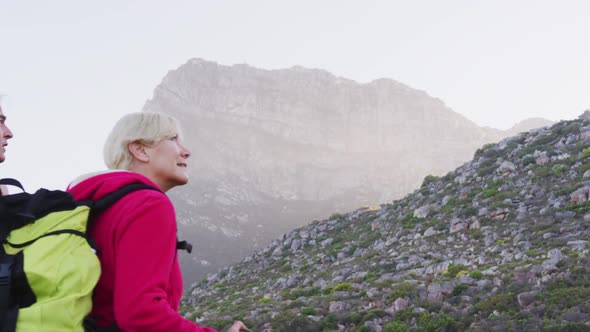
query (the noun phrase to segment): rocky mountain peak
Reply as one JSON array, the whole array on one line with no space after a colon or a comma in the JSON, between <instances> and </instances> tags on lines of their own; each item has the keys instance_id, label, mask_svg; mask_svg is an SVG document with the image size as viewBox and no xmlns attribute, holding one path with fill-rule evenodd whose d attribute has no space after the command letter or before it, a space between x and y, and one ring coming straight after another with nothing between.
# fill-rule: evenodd
<instances>
[{"instance_id":1,"label":"rocky mountain peak","mask_svg":"<svg viewBox=\"0 0 590 332\"><path fill-rule=\"evenodd\" d=\"M185 278L189 283L245 256L285 232L313 220L360 206L377 204L399 198L417 188L426 174L442 175L470 159L477 148L484 144L498 141L507 136L506 132L483 129L426 93L390 79L382 79L363 84L339 77L323 70L295 67L286 69L266 70L243 64L227 66L200 59L192 59L177 69L169 72L144 106L144 110L167 112L179 118L184 127L185 143L193 152L189 162L190 184L170 192L178 211L181 236L196 244L192 258L181 256Z\"/></svg>"}]
</instances>

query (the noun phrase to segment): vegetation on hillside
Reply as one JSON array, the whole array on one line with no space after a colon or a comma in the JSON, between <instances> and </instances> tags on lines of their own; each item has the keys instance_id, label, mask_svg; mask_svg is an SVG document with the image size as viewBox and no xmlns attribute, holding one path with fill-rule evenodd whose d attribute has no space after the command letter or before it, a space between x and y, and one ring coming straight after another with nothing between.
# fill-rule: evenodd
<instances>
[{"instance_id":1,"label":"vegetation on hillside","mask_svg":"<svg viewBox=\"0 0 590 332\"><path fill-rule=\"evenodd\" d=\"M234 319L240 319L259 331L590 331L590 124L590 111L576 120L562 122L484 146L475 153L473 160L442 177L427 176L420 188L403 199L375 208L360 209L346 214L338 214L293 231L274 241L264 249L204 280L191 290L184 299L182 310L186 317L220 329L227 327Z\"/></svg>"}]
</instances>

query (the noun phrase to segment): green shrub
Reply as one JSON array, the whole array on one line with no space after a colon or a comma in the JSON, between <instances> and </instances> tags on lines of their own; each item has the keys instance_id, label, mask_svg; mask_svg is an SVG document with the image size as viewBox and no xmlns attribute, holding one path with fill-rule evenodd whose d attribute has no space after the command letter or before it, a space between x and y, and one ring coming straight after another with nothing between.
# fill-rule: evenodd
<instances>
[{"instance_id":1,"label":"green shrub","mask_svg":"<svg viewBox=\"0 0 590 332\"><path fill-rule=\"evenodd\" d=\"M454 211L455 208L457 204L457 199L453 198L452 198L447 201L447 204L441 208L440 212L443 213L448 213Z\"/></svg>"},{"instance_id":2,"label":"green shrub","mask_svg":"<svg viewBox=\"0 0 590 332\"><path fill-rule=\"evenodd\" d=\"M557 136L557 135L553 133L549 133L551 134L540 136L541 137L538 136L533 142L533 146L540 146L552 143L555 139Z\"/></svg>"},{"instance_id":3,"label":"green shrub","mask_svg":"<svg viewBox=\"0 0 590 332\"><path fill-rule=\"evenodd\" d=\"M553 170L547 165L539 165L533 169L534 171L535 180L536 179L544 179L552 175L553 175Z\"/></svg>"},{"instance_id":4,"label":"green shrub","mask_svg":"<svg viewBox=\"0 0 590 332\"><path fill-rule=\"evenodd\" d=\"M444 274L448 276L450 276L454 278L458 275L459 272L466 270L466 268L465 266L461 264L457 264L451 263L448 268L446 272Z\"/></svg>"},{"instance_id":5,"label":"green shrub","mask_svg":"<svg viewBox=\"0 0 590 332\"><path fill-rule=\"evenodd\" d=\"M584 286L580 287L575 287L561 288L549 289L542 292L537 295L537 298L543 301L547 305L554 306L560 310L571 308L581 304L587 301L590 296L590 288Z\"/></svg>"},{"instance_id":6,"label":"green shrub","mask_svg":"<svg viewBox=\"0 0 590 332\"><path fill-rule=\"evenodd\" d=\"M373 272L368 272L363 279L364 281L368 282L372 282L378 279L379 277L379 275Z\"/></svg>"},{"instance_id":7,"label":"green shrub","mask_svg":"<svg viewBox=\"0 0 590 332\"><path fill-rule=\"evenodd\" d=\"M284 273L288 272L292 270L292 266L289 264L284 264L286 265L282 265L278 270L279 272Z\"/></svg>"},{"instance_id":8,"label":"green shrub","mask_svg":"<svg viewBox=\"0 0 590 332\"><path fill-rule=\"evenodd\" d=\"M316 315L316 309L311 307L307 307L302 309L301 310L301 314L306 315Z\"/></svg>"},{"instance_id":9,"label":"green shrub","mask_svg":"<svg viewBox=\"0 0 590 332\"><path fill-rule=\"evenodd\" d=\"M410 212L402 219L401 223L403 228L409 230L414 229L416 225L424 220L425 219L421 218L414 217L414 213Z\"/></svg>"},{"instance_id":10,"label":"green shrub","mask_svg":"<svg viewBox=\"0 0 590 332\"><path fill-rule=\"evenodd\" d=\"M422 184L421 187L424 187L431 183L433 183L439 181L440 179L439 177L432 175L427 175L424 179Z\"/></svg>"},{"instance_id":11,"label":"green shrub","mask_svg":"<svg viewBox=\"0 0 590 332\"><path fill-rule=\"evenodd\" d=\"M576 212L578 214L584 214L590 211L590 201L589 201L578 204L567 204L564 208L564 210L567 210Z\"/></svg>"},{"instance_id":12,"label":"green shrub","mask_svg":"<svg viewBox=\"0 0 590 332\"><path fill-rule=\"evenodd\" d=\"M482 194L483 198L489 198L494 196L498 194L498 189L496 188L491 188L483 191Z\"/></svg>"},{"instance_id":13,"label":"green shrub","mask_svg":"<svg viewBox=\"0 0 590 332\"><path fill-rule=\"evenodd\" d=\"M333 291L349 291L349 292L354 290L353 286L351 284L347 283L339 283L334 287Z\"/></svg>"},{"instance_id":14,"label":"green shrub","mask_svg":"<svg viewBox=\"0 0 590 332\"><path fill-rule=\"evenodd\" d=\"M497 169L496 160L494 159L486 159L480 166L477 172L479 176L483 177L491 174Z\"/></svg>"},{"instance_id":15,"label":"green shrub","mask_svg":"<svg viewBox=\"0 0 590 332\"><path fill-rule=\"evenodd\" d=\"M360 323L362 321L364 314L365 313L358 312L354 312L348 317L347 321L348 321L356 325Z\"/></svg>"},{"instance_id":16,"label":"green shrub","mask_svg":"<svg viewBox=\"0 0 590 332\"><path fill-rule=\"evenodd\" d=\"M361 241L358 246L361 248L367 248L371 245L376 241L382 237L380 236L382 236L380 232L371 232Z\"/></svg>"},{"instance_id":17,"label":"green shrub","mask_svg":"<svg viewBox=\"0 0 590 332\"><path fill-rule=\"evenodd\" d=\"M478 214L479 210L476 208L472 206L468 207L466 207L461 210L459 214L461 216L467 217L471 216L475 216Z\"/></svg>"},{"instance_id":18,"label":"green shrub","mask_svg":"<svg viewBox=\"0 0 590 332\"><path fill-rule=\"evenodd\" d=\"M482 231L478 229L472 229L474 230L469 230L469 233L470 237L476 240L479 240L484 238L484 235Z\"/></svg>"},{"instance_id":19,"label":"green shrub","mask_svg":"<svg viewBox=\"0 0 590 332\"><path fill-rule=\"evenodd\" d=\"M470 277L476 280L480 280L483 276L482 272L478 270L475 270L469 273L469 277Z\"/></svg>"},{"instance_id":20,"label":"green shrub","mask_svg":"<svg viewBox=\"0 0 590 332\"><path fill-rule=\"evenodd\" d=\"M583 184L581 183L575 183L571 185L569 185L561 186L559 191L557 191L556 195L559 196L568 195L575 191L581 187L583 187Z\"/></svg>"},{"instance_id":21,"label":"green shrub","mask_svg":"<svg viewBox=\"0 0 590 332\"><path fill-rule=\"evenodd\" d=\"M474 159L476 159L482 156L488 158L496 153L497 152L490 148L497 144L492 143L488 143L481 147L482 148L477 149L474 155Z\"/></svg>"},{"instance_id":22,"label":"green shrub","mask_svg":"<svg viewBox=\"0 0 590 332\"><path fill-rule=\"evenodd\" d=\"M374 320L374 319L383 317L387 314L382 310L381 310L374 309L370 310L364 315L362 320L361 323L365 323L363 322Z\"/></svg>"},{"instance_id":23,"label":"green shrub","mask_svg":"<svg viewBox=\"0 0 590 332\"><path fill-rule=\"evenodd\" d=\"M558 165L553 168L553 174L554 176L558 176L565 172L566 168L566 166L562 165Z\"/></svg>"},{"instance_id":24,"label":"green shrub","mask_svg":"<svg viewBox=\"0 0 590 332\"><path fill-rule=\"evenodd\" d=\"M481 317L488 317L495 310L501 313L515 312L518 308L518 304L516 300L516 296L512 293L499 293L482 300L474 305L472 309L472 313L479 313Z\"/></svg>"},{"instance_id":25,"label":"green shrub","mask_svg":"<svg viewBox=\"0 0 590 332\"><path fill-rule=\"evenodd\" d=\"M468 286L466 285L460 284L456 286L455 286L452 293L453 296L457 296L461 295L464 291L468 289Z\"/></svg>"},{"instance_id":26,"label":"green shrub","mask_svg":"<svg viewBox=\"0 0 590 332\"><path fill-rule=\"evenodd\" d=\"M408 330L408 328L405 323L399 322L394 321L386 324L385 324L384 328L384 332L407 332Z\"/></svg>"},{"instance_id":27,"label":"green shrub","mask_svg":"<svg viewBox=\"0 0 590 332\"><path fill-rule=\"evenodd\" d=\"M336 329L338 328L338 320L335 314L328 314L320 320L319 325L320 330L323 331L327 330Z\"/></svg>"},{"instance_id":28,"label":"green shrub","mask_svg":"<svg viewBox=\"0 0 590 332\"><path fill-rule=\"evenodd\" d=\"M582 153L582 158L585 159L589 157L590 157L590 148L587 148L583 150Z\"/></svg>"},{"instance_id":29,"label":"green shrub","mask_svg":"<svg viewBox=\"0 0 590 332\"><path fill-rule=\"evenodd\" d=\"M286 297L287 299L294 300L300 297L312 297L320 294L320 288L318 287L314 287L312 288L294 289L290 291L288 295Z\"/></svg>"},{"instance_id":30,"label":"green shrub","mask_svg":"<svg viewBox=\"0 0 590 332\"><path fill-rule=\"evenodd\" d=\"M479 187L475 187L477 188L473 188L467 195L467 199L470 201L476 196L483 191L483 189Z\"/></svg>"},{"instance_id":31,"label":"green shrub","mask_svg":"<svg viewBox=\"0 0 590 332\"><path fill-rule=\"evenodd\" d=\"M579 134L580 132L579 127L580 129L580 123L576 121L564 121L564 122L556 124L551 130L556 134L560 136L566 136L570 134Z\"/></svg>"},{"instance_id":32,"label":"green shrub","mask_svg":"<svg viewBox=\"0 0 590 332\"><path fill-rule=\"evenodd\" d=\"M590 326L586 325L585 323L573 322L566 322L568 323L564 323L557 325L550 324L543 326L543 331L546 332L589 332L590 330Z\"/></svg>"},{"instance_id":33,"label":"green shrub","mask_svg":"<svg viewBox=\"0 0 590 332\"><path fill-rule=\"evenodd\" d=\"M405 282L392 286L392 290L390 294L390 297L394 300L398 298L402 298L406 297L411 298L418 294L418 291L415 284L408 282Z\"/></svg>"},{"instance_id":34,"label":"green shrub","mask_svg":"<svg viewBox=\"0 0 590 332\"><path fill-rule=\"evenodd\" d=\"M424 312L419 315L418 320L418 329L415 331L454 331L458 330L458 323L451 317L443 313L430 313Z\"/></svg>"},{"instance_id":35,"label":"green shrub","mask_svg":"<svg viewBox=\"0 0 590 332\"><path fill-rule=\"evenodd\" d=\"M338 213L335 213L331 215L328 219L331 220L340 219L344 217L342 214Z\"/></svg>"},{"instance_id":36,"label":"green shrub","mask_svg":"<svg viewBox=\"0 0 590 332\"><path fill-rule=\"evenodd\" d=\"M533 156L528 155L524 157L522 161L523 162L523 166L525 166L525 167L531 164L535 164L536 160Z\"/></svg>"},{"instance_id":37,"label":"green shrub","mask_svg":"<svg viewBox=\"0 0 590 332\"><path fill-rule=\"evenodd\" d=\"M269 298L263 298L258 301L260 304L264 304L272 302L271 301L271 299Z\"/></svg>"},{"instance_id":38,"label":"green shrub","mask_svg":"<svg viewBox=\"0 0 590 332\"><path fill-rule=\"evenodd\" d=\"M316 331L320 331L321 327L320 328L321 323L317 323L311 320L305 316L294 316L289 313L283 313L278 315L270 322L273 327L273 331L288 332L299 332Z\"/></svg>"}]
</instances>

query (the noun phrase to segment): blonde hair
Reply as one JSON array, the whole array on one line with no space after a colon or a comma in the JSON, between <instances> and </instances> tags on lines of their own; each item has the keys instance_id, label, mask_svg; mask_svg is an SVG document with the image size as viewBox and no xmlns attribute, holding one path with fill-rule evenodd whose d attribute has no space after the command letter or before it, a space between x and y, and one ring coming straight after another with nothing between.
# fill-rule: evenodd
<instances>
[{"instance_id":1,"label":"blonde hair","mask_svg":"<svg viewBox=\"0 0 590 332\"><path fill-rule=\"evenodd\" d=\"M109 135L104 145L103 154L106 166L110 169L129 170L130 165L133 158L128 148L129 143L137 141L149 146L157 143L165 139L181 135L179 122L173 117L167 114L155 112L139 112L128 114L122 117L116 124Z\"/></svg>"}]
</instances>

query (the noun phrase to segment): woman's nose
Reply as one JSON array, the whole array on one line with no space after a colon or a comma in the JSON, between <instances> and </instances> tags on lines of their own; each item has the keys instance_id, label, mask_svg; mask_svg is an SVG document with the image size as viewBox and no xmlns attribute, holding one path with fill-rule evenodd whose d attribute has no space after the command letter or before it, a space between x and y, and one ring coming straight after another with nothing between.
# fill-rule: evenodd
<instances>
[{"instance_id":1,"label":"woman's nose","mask_svg":"<svg viewBox=\"0 0 590 332\"><path fill-rule=\"evenodd\" d=\"M181 153L182 157L187 158L189 158L191 154L191 153L185 146L181 145Z\"/></svg>"}]
</instances>

